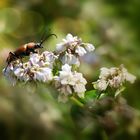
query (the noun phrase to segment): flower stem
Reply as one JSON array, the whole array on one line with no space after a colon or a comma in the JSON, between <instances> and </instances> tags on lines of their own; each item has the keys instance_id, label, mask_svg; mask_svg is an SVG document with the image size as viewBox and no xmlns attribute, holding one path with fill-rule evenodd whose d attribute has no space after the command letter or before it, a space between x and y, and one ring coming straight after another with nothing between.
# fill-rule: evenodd
<instances>
[{"instance_id":1,"label":"flower stem","mask_svg":"<svg viewBox=\"0 0 140 140\"><path fill-rule=\"evenodd\" d=\"M78 100L78 99L73 96L69 98L76 104L81 107L84 107L84 104Z\"/></svg>"},{"instance_id":2,"label":"flower stem","mask_svg":"<svg viewBox=\"0 0 140 140\"><path fill-rule=\"evenodd\" d=\"M96 99L98 100L100 98L101 94L101 92L99 92Z\"/></svg>"}]
</instances>

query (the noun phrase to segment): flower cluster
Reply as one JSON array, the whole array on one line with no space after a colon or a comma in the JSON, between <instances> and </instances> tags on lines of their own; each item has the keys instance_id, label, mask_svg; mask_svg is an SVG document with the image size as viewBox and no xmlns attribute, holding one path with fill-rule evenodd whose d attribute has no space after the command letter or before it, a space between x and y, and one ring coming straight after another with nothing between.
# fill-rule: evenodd
<instances>
[{"instance_id":1,"label":"flower cluster","mask_svg":"<svg viewBox=\"0 0 140 140\"><path fill-rule=\"evenodd\" d=\"M9 81L11 81L13 85L15 85L17 81L24 81L22 82L32 81L47 82L51 81L53 78L52 70L53 64L55 60L57 57L51 52L46 51L41 54L35 53L30 55L29 61L24 63L22 63L18 60L17 60L9 64L5 73L4 73L6 77L7 77Z\"/></svg>"},{"instance_id":2,"label":"flower cluster","mask_svg":"<svg viewBox=\"0 0 140 140\"><path fill-rule=\"evenodd\" d=\"M87 82L85 78L83 77L82 73L81 73L74 71L71 70L71 66L67 64L66 64L62 66L62 70L60 71L58 76L55 76L55 85L60 92L61 94L59 96L59 101L63 101L63 102L67 101L67 97L73 93L77 93L77 94L80 98L84 97L84 93L86 90L85 86Z\"/></svg>"},{"instance_id":3,"label":"flower cluster","mask_svg":"<svg viewBox=\"0 0 140 140\"><path fill-rule=\"evenodd\" d=\"M123 87L123 83L127 81L131 83L135 83L134 82L136 78L135 76L128 72L126 68L122 65L121 64L119 68L115 67L110 68L106 68L104 67L100 69L101 73L100 71L99 79L95 82L93 82L94 88L100 91L104 91L108 88L106 87L110 87L114 89L119 89L122 85Z\"/></svg>"},{"instance_id":4,"label":"flower cluster","mask_svg":"<svg viewBox=\"0 0 140 140\"><path fill-rule=\"evenodd\" d=\"M79 38L76 36L73 37L71 34L68 34L65 39L62 40L64 41L56 45L56 51L59 52L69 51L73 53L77 53L77 55L82 56L88 52L86 51L94 51L95 48L92 44L88 43L83 43L81 38Z\"/></svg>"},{"instance_id":5,"label":"flower cluster","mask_svg":"<svg viewBox=\"0 0 140 140\"><path fill-rule=\"evenodd\" d=\"M41 82L50 84L54 84L58 91L59 91L59 95L58 97L59 101L65 102L68 98L68 97L73 95L74 94L81 98L84 97L84 94L86 90L85 86L87 82L86 80L80 72L76 71L77 70L75 69L80 66L80 61L79 57L82 56L88 52L94 51L94 49L95 49L93 45L89 43L83 43L81 39L76 36L73 37L71 34L68 34L65 39L64 38L62 43L56 44L56 49L53 54L53 52L44 51L44 52L40 54L38 53L31 53L28 61L23 63L19 60L12 61L4 71L4 74L10 82L14 85L18 82L22 81L23 82L33 81L37 82ZM77 67L73 67L74 65L77 66Z\"/></svg>"},{"instance_id":6,"label":"flower cluster","mask_svg":"<svg viewBox=\"0 0 140 140\"><path fill-rule=\"evenodd\" d=\"M81 38L76 37L78 36L73 36L70 34L68 34L65 39L63 39L61 43L56 44L56 53L60 54L59 55L59 57L62 63L64 64L75 65L79 67L80 65L79 56L83 56L84 55L88 52L94 51L95 47L92 44L88 43L83 43Z\"/></svg>"},{"instance_id":7,"label":"flower cluster","mask_svg":"<svg viewBox=\"0 0 140 140\"><path fill-rule=\"evenodd\" d=\"M82 73L77 72L76 69L76 68L80 66L80 62L79 57L83 56L84 55L88 52L94 51L95 47L92 44L88 43L83 43L81 38L79 38L76 36L72 36L71 34L67 34L66 38L61 41L63 42L56 44L56 54L58 54L58 58L62 64L62 66L59 72L59 75L55 76L55 85L59 91L60 92L58 100L63 102L67 101L68 96L72 95L74 93L78 93L76 94L80 97L84 97L84 93L86 90L85 86L87 82L83 77Z\"/></svg>"}]
</instances>

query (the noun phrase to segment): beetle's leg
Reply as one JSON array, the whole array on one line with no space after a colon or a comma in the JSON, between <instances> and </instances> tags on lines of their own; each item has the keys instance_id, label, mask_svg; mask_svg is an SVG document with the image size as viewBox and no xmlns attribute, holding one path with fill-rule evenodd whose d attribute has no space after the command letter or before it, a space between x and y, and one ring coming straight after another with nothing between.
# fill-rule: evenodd
<instances>
[{"instance_id":1,"label":"beetle's leg","mask_svg":"<svg viewBox=\"0 0 140 140\"><path fill-rule=\"evenodd\" d=\"M8 53L16 57L14 53L10 52Z\"/></svg>"},{"instance_id":2,"label":"beetle's leg","mask_svg":"<svg viewBox=\"0 0 140 140\"><path fill-rule=\"evenodd\" d=\"M7 64L4 70L4 75L6 72L7 68L9 64Z\"/></svg>"},{"instance_id":3,"label":"beetle's leg","mask_svg":"<svg viewBox=\"0 0 140 140\"><path fill-rule=\"evenodd\" d=\"M20 60L23 65L23 63L22 56L21 58L20 56Z\"/></svg>"},{"instance_id":4,"label":"beetle's leg","mask_svg":"<svg viewBox=\"0 0 140 140\"><path fill-rule=\"evenodd\" d=\"M6 61L7 63L6 68L5 66L4 73L5 73L10 63L9 59L11 59L9 57L11 56L15 58L16 58L15 54L11 52L9 52L9 56L8 56Z\"/></svg>"}]
</instances>

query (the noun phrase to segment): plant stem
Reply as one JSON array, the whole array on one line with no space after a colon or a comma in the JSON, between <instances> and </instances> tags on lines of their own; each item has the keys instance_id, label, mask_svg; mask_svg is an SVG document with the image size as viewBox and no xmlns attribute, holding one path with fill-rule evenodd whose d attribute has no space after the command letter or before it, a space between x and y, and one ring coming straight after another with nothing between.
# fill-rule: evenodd
<instances>
[{"instance_id":1,"label":"plant stem","mask_svg":"<svg viewBox=\"0 0 140 140\"><path fill-rule=\"evenodd\" d=\"M81 107L84 107L84 104L78 100L78 99L73 96L69 98L76 104Z\"/></svg>"}]
</instances>

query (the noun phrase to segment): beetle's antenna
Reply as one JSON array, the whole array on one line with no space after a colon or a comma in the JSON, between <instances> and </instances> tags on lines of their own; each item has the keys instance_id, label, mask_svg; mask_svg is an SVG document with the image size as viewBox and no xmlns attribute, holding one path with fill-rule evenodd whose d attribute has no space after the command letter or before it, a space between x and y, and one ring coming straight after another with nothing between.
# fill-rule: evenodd
<instances>
[{"instance_id":1,"label":"beetle's antenna","mask_svg":"<svg viewBox=\"0 0 140 140\"><path fill-rule=\"evenodd\" d=\"M41 39L40 43L43 41L46 35L46 31L44 31L41 37Z\"/></svg>"},{"instance_id":2,"label":"beetle's antenna","mask_svg":"<svg viewBox=\"0 0 140 140\"><path fill-rule=\"evenodd\" d=\"M54 36L57 38L57 35L55 34L50 34L45 36L45 35L44 33L40 42L40 46L41 45L45 42L44 41L48 39L49 37Z\"/></svg>"},{"instance_id":3,"label":"beetle's antenna","mask_svg":"<svg viewBox=\"0 0 140 140\"><path fill-rule=\"evenodd\" d=\"M44 41L48 39L49 37L54 36L57 38L57 35L49 32L52 32L51 31L50 27L49 29L45 30L42 35L41 38L40 44L41 46L44 42ZM49 33L50 34L46 34L48 31Z\"/></svg>"}]
</instances>

